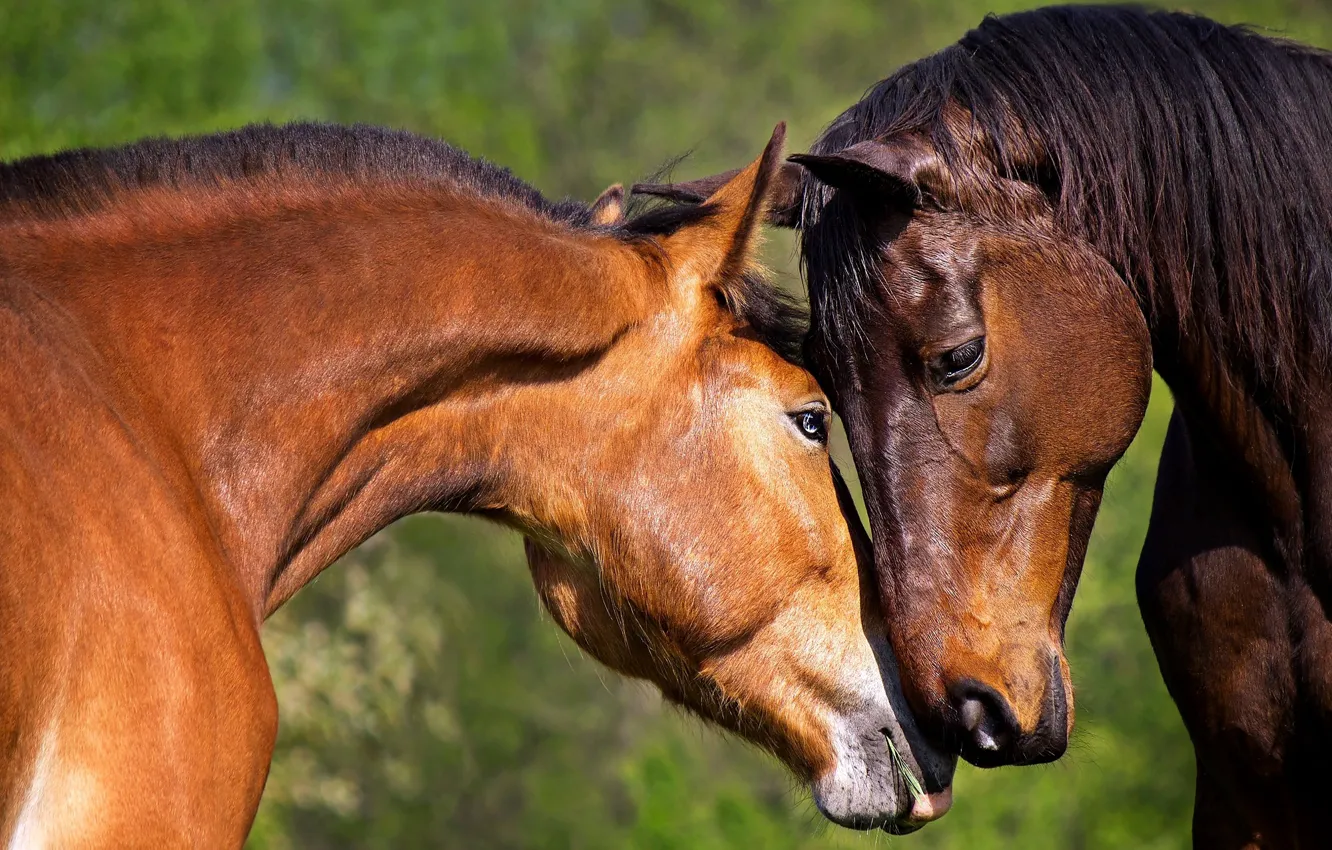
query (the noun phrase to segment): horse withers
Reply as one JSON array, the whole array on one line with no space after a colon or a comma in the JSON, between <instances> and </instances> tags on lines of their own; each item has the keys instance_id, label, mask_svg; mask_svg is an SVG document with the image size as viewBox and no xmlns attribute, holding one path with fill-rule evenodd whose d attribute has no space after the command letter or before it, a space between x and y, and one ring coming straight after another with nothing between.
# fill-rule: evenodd
<instances>
[{"instance_id":1,"label":"horse withers","mask_svg":"<svg viewBox=\"0 0 1332 850\"><path fill-rule=\"evenodd\" d=\"M956 45L901 69L835 120L811 150L777 179L774 219L802 229L802 252L814 309L808 360L844 416L866 495L883 600L906 691L920 718L943 744L982 766L1047 761L1063 754L1074 715L1063 633L1106 474L1141 424L1154 366L1176 399L1137 580L1141 609L1168 688L1181 711L1197 753L1196 843L1203 847L1324 846L1325 768L1332 750L1332 428L1332 171L1326 164L1332 145L1332 54L1193 16L1122 7L1057 7L988 19ZM693 201L701 182L652 190Z\"/></svg>"},{"instance_id":2,"label":"horse withers","mask_svg":"<svg viewBox=\"0 0 1332 850\"><path fill-rule=\"evenodd\" d=\"M660 210L624 221L615 190L592 206L547 200L508 173L435 141L383 130L305 124L35 158L0 167L0 463L4 522L0 529L0 731L0 831L11 846L240 846L259 802L274 742L278 710L257 634L262 620L341 555L400 516L423 510L475 512L526 532L534 583L555 618L587 651L619 671L653 680L667 697L771 750L813 788L819 808L840 824L907 832L947 809L953 760L924 743L905 708L855 514L826 452L827 402L814 379L791 360L804 322L748 265L783 143L779 132L761 158L694 211Z\"/></svg>"}]
</instances>

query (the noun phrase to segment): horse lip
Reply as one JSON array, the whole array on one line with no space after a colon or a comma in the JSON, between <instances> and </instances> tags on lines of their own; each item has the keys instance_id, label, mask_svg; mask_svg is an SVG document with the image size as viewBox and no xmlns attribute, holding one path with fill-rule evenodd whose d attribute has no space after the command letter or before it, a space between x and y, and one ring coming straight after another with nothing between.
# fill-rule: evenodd
<instances>
[{"instance_id":1,"label":"horse lip","mask_svg":"<svg viewBox=\"0 0 1332 850\"><path fill-rule=\"evenodd\" d=\"M951 786L941 791L918 796L913 801L911 810L904 822L917 828L941 817L950 810L953 802L953 793Z\"/></svg>"},{"instance_id":2,"label":"horse lip","mask_svg":"<svg viewBox=\"0 0 1332 850\"><path fill-rule=\"evenodd\" d=\"M951 808L953 801L953 795L951 786L941 791L920 795L913 799L911 809L907 816L882 827L885 832L892 835L906 835L916 832L928 824L944 816Z\"/></svg>"}]
</instances>

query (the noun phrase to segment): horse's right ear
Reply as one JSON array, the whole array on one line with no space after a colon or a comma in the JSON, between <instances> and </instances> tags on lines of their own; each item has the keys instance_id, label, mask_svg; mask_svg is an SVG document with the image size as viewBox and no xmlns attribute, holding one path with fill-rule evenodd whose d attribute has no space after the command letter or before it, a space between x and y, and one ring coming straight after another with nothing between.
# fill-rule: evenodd
<instances>
[{"instance_id":1,"label":"horse's right ear","mask_svg":"<svg viewBox=\"0 0 1332 850\"><path fill-rule=\"evenodd\" d=\"M768 189L768 203L764 220L768 225L787 228L798 228L799 222L801 185L803 178L803 169L794 163L784 162L777 166ZM683 204L700 204L741 173L742 169L733 169L716 175L678 183L639 183L633 185L631 193L659 197Z\"/></svg>"},{"instance_id":2,"label":"horse's right ear","mask_svg":"<svg viewBox=\"0 0 1332 850\"><path fill-rule=\"evenodd\" d=\"M599 195L589 207L592 223L601 226L609 226L621 223L624 219L624 190L622 184L617 183L610 186Z\"/></svg>"},{"instance_id":3,"label":"horse's right ear","mask_svg":"<svg viewBox=\"0 0 1332 850\"><path fill-rule=\"evenodd\" d=\"M837 153L828 155L800 154L792 155L788 160L802 167L820 182L854 196L867 199L900 198L911 205L916 205L927 199L942 201L950 195L944 173L944 166L933 146L923 139L911 135L887 140L871 140L855 144Z\"/></svg>"}]
</instances>

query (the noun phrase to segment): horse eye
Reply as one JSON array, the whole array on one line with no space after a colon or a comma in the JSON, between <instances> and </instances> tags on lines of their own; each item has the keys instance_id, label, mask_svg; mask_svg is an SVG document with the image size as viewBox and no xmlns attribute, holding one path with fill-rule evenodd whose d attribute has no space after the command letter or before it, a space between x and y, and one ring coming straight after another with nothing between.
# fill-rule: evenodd
<instances>
[{"instance_id":1,"label":"horse eye","mask_svg":"<svg viewBox=\"0 0 1332 850\"><path fill-rule=\"evenodd\" d=\"M828 438L827 429L827 415L825 411L818 409L810 409L793 414L792 417L802 436L811 441L820 444L826 444Z\"/></svg>"},{"instance_id":2,"label":"horse eye","mask_svg":"<svg viewBox=\"0 0 1332 850\"><path fill-rule=\"evenodd\" d=\"M936 381L941 387L950 388L954 385L974 372L981 363L985 352L985 337L981 336L973 339L939 356L931 366L931 370Z\"/></svg>"}]
</instances>

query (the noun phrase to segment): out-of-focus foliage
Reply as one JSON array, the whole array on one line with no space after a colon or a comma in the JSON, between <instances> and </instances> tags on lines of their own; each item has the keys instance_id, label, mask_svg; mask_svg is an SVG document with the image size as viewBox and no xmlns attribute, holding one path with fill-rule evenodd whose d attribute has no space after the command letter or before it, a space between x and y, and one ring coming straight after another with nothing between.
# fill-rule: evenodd
<instances>
[{"instance_id":1,"label":"out-of-focus foliage","mask_svg":"<svg viewBox=\"0 0 1332 850\"><path fill-rule=\"evenodd\" d=\"M821 0L719 3L714 0L210 0L0 0L0 157L302 117L381 123L438 135L510 167L550 194L591 197L607 183L641 178L679 153L696 148L682 175L733 167L755 156L776 120L790 120L793 147L806 145L824 124L895 66L953 41L985 14L1033 5L1012 0ZM468 519L423 517L402 522L331 569L269 622L264 635L283 711L278 753L251 843L254 848L395 847L521 848L869 848L886 839L827 827L797 787L770 760L663 706L647 687L618 679L586 659L539 613L516 536ZM996 771L959 770L954 813L901 844L921 848L1186 847L1191 806L1192 752L1157 672L1133 600L1132 578L1170 399L1159 385L1143 433L1112 479L1067 634L1078 695L1078 733L1070 755L1054 766ZM1226 20L1257 23L1318 44L1332 45L1332 15L1320 0L1199 0L1191 8ZM796 287L788 237L776 237L770 262Z\"/></svg>"}]
</instances>

